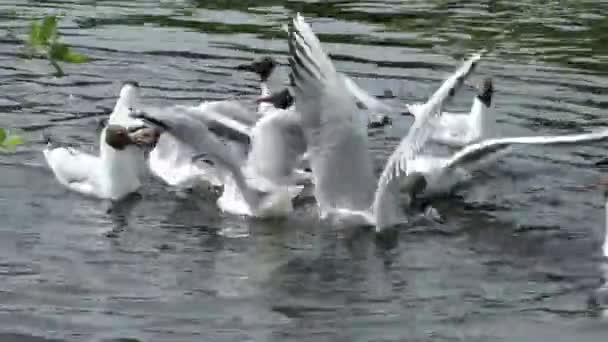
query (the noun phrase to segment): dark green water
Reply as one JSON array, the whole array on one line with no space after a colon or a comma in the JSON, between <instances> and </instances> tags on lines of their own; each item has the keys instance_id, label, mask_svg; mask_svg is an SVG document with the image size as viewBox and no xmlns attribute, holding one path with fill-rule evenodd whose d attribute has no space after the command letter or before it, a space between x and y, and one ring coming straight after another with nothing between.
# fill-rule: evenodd
<instances>
[{"instance_id":1,"label":"dark green water","mask_svg":"<svg viewBox=\"0 0 608 342\"><path fill-rule=\"evenodd\" d=\"M564 134L606 124L608 48L608 4L595 1L425 1L131 1L8 1L0 1L0 108L0 124L25 129L29 143L13 155L0 155L0 326L0 341L108 341L126 338L151 341L606 341L608 324L586 305L588 295L600 284L599 244L603 236L604 213L600 188L582 192L577 188L596 182L601 172L592 163L606 154L604 145L517 149L479 176L477 183L436 204L447 223L406 227L382 239L367 231L336 231L315 221L313 203L303 203L287 221L264 222L221 214L214 205L215 195L202 193L181 199L152 178L142 192L144 198L123 215L106 216L100 203L66 191L57 183L43 161L41 134L44 130L88 151L97 149L96 122L112 109L122 80L139 80L145 101L154 104L192 104L203 99L241 98L250 101L258 92L255 77L235 71L234 66L267 53L286 63L287 46L281 26L297 10L307 17L340 71L346 72L374 95L390 89L402 103L424 100L466 54L483 47L489 50L470 83L492 76L496 89L493 111L497 135ZM65 66L67 77L56 79L46 61L25 59L13 35L24 36L32 19L51 13L66 14L60 25L65 41L94 59L89 64ZM393 128L372 131L373 151L379 167L411 123L395 115ZM467 111L475 91L467 86L448 109Z\"/></svg>"}]
</instances>

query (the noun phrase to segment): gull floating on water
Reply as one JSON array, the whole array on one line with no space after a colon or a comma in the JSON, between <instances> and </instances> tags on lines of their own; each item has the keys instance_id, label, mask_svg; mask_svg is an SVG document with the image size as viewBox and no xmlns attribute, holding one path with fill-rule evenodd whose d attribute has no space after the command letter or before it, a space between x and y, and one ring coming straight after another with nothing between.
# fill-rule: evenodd
<instances>
[{"instance_id":1,"label":"gull floating on water","mask_svg":"<svg viewBox=\"0 0 608 342\"><path fill-rule=\"evenodd\" d=\"M142 122L128 117L128 110L132 105L132 95L139 86L134 82L126 82L123 86L114 109L109 118L107 127L101 132L100 141L100 155L96 156L68 147L59 146L49 139L47 146L43 151L46 161L59 182L70 189L82 194L103 199L118 200L129 194L137 191L141 186L141 177L144 170L142 166L145 159L146 148L151 148L158 138L158 132L142 126Z\"/></svg>"},{"instance_id":2,"label":"gull floating on water","mask_svg":"<svg viewBox=\"0 0 608 342\"><path fill-rule=\"evenodd\" d=\"M432 129L429 121L440 114L443 103L450 97L472 71L481 55L475 55L456 70L431 97L426 103L418 107L414 122L408 134L390 157L379 180L375 178L368 146L367 133L361 124L361 113L356 100L343 90L346 86L343 78L336 71L330 59L324 52L317 37L301 16L297 13L290 31L290 64L292 69L296 99L308 147L309 158L314 178L315 194L321 217L336 216L341 219L361 221L357 223L374 225L377 230L404 221L395 191L391 186L393 178L406 174L406 163L415 157L430 136Z\"/></svg>"}]
</instances>

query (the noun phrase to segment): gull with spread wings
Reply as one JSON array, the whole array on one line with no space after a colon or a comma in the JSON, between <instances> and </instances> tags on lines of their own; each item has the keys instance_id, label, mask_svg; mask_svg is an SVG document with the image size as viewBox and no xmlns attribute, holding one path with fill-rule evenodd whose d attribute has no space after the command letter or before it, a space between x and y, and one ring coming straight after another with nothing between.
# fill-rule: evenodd
<instances>
[{"instance_id":1,"label":"gull with spread wings","mask_svg":"<svg viewBox=\"0 0 608 342\"><path fill-rule=\"evenodd\" d=\"M404 218L399 205L395 188L391 188L392 179L407 174L406 163L414 158L432 134L431 119L441 114L442 104L454 94L474 68L481 55L476 54L455 71L429 99L426 103L417 106L415 120L407 135L389 159L379 180L374 176L372 163L368 148L367 132L362 128L360 111L355 100L344 91L347 86L337 72L311 28L298 13L290 27L290 64L292 68L295 95L308 148L309 157L315 186L315 194L321 217L330 216L357 222L374 225L377 229L402 222ZM416 189L414 181L410 190Z\"/></svg>"}]
</instances>

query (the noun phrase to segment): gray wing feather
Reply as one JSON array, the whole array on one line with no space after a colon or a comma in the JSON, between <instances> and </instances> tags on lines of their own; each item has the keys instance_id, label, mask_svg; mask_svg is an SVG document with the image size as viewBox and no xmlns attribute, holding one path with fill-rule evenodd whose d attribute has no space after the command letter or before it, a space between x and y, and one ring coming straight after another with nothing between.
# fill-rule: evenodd
<instances>
[{"instance_id":1,"label":"gray wing feather","mask_svg":"<svg viewBox=\"0 0 608 342\"><path fill-rule=\"evenodd\" d=\"M371 160L367 145L367 133L365 127L361 127L356 116L358 109L352 97L344 88L332 63L323 51L317 38L299 13L294 20L290 32L290 63L295 84L294 89L297 101L297 108L301 115L302 125L308 146L309 158L315 184L315 196L322 211L337 208L345 208L357 210L368 210L372 202L375 182Z\"/></svg>"}]
</instances>

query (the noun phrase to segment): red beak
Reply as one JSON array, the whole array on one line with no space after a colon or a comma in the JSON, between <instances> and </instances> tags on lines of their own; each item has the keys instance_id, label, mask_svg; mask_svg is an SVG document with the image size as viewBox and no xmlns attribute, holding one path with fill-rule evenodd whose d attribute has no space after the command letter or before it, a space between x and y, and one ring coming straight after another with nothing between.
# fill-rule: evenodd
<instances>
[{"instance_id":1,"label":"red beak","mask_svg":"<svg viewBox=\"0 0 608 342\"><path fill-rule=\"evenodd\" d=\"M268 96L263 96L259 97L254 101L257 103L267 102L271 102L272 98L272 96L270 95Z\"/></svg>"}]
</instances>

